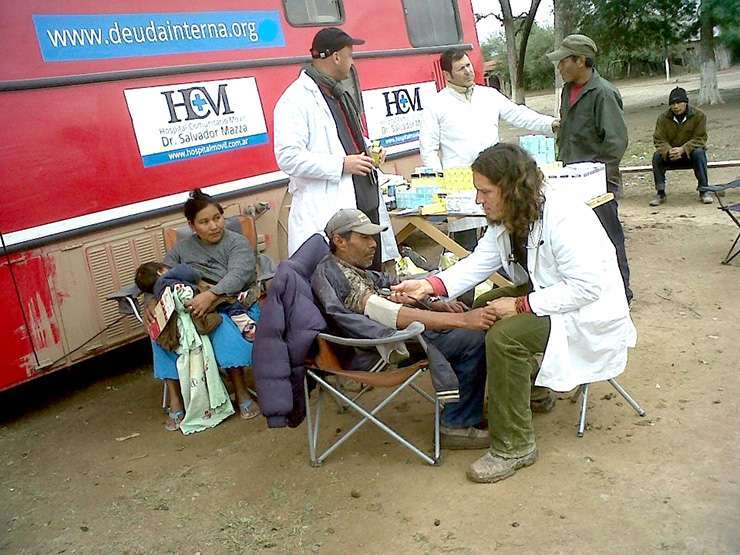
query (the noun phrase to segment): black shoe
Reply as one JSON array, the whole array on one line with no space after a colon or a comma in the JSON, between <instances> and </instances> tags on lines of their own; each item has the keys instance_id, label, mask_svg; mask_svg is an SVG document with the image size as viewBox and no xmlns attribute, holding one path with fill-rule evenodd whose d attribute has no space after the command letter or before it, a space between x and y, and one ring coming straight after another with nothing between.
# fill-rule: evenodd
<instances>
[{"instance_id":1,"label":"black shoe","mask_svg":"<svg viewBox=\"0 0 740 555\"><path fill-rule=\"evenodd\" d=\"M464 428L452 428L442 425L440 427L440 438L441 448L453 450L460 449L486 449L490 447L490 436L488 431L472 426Z\"/></svg>"},{"instance_id":2,"label":"black shoe","mask_svg":"<svg viewBox=\"0 0 740 555\"><path fill-rule=\"evenodd\" d=\"M546 398L537 400L530 400L530 408L533 413L549 413L553 408L555 404L556 399L554 394L550 393Z\"/></svg>"},{"instance_id":3,"label":"black shoe","mask_svg":"<svg viewBox=\"0 0 740 555\"><path fill-rule=\"evenodd\" d=\"M658 193L649 203L650 206L655 207L656 207L666 202L666 196L667 195Z\"/></svg>"}]
</instances>

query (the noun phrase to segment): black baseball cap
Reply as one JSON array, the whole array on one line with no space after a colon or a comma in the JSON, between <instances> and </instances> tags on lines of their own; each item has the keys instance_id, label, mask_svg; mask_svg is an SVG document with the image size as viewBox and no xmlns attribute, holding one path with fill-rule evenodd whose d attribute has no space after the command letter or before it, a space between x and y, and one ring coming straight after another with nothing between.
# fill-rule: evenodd
<instances>
[{"instance_id":1,"label":"black baseball cap","mask_svg":"<svg viewBox=\"0 0 740 555\"><path fill-rule=\"evenodd\" d=\"M323 59L347 46L354 45L361 45L365 43L365 40L353 38L349 35L340 29L335 27L328 27L319 31L314 37L310 52L313 59Z\"/></svg>"},{"instance_id":2,"label":"black baseball cap","mask_svg":"<svg viewBox=\"0 0 740 555\"><path fill-rule=\"evenodd\" d=\"M669 98L669 105L676 103L684 102L688 103L689 101L688 96L686 90L680 87L677 87L670 91Z\"/></svg>"}]
</instances>

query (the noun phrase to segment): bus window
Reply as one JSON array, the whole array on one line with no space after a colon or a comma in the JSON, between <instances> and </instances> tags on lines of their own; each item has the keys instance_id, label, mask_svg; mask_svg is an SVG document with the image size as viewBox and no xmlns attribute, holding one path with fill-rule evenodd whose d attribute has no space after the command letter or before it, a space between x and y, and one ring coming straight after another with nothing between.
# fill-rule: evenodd
<instances>
[{"instance_id":1,"label":"bus window","mask_svg":"<svg viewBox=\"0 0 740 555\"><path fill-rule=\"evenodd\" d=\"M410 42L415 47L436 46L460 43L461 37L460 23L455 0L403 0L404 10Z\"/></svg>"},{"instance_id":2,"label":"bus window","mask_svg":"<svg viewBox=\"0 0 740 555\"><path fill-rule=\"evenodd\" d=\"M311 26L328 25L342 23L344 19L344 14L341 0L283 0L287 21L294 26Z\"/></svg>"}]
</instances>

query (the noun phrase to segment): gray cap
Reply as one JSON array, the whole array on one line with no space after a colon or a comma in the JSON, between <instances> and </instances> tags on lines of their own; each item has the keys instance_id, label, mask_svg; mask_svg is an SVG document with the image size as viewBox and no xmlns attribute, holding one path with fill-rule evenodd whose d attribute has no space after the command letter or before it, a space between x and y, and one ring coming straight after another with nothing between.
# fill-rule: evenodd
<instances>
[{"instance_id":1,"label":"gray cap","mask_svg":"<svg viewBox=\"0 0 740 555\"><path fill-rule=\"evenodd\" d=\"M372 223L366 214L357 209L339 209L331 218L326 225L324 229L326 236L330 238L335 234L340 234L352 231L365 235L375 235L387 230L386 226L377 225Z\"/></svg>"},{"instance_id":2,"label":"gray cap","mask_svg":"<svg viewBox=\"0 0 740 555\"><path fill-rule=\"evenodd\" d=\"M579 34L573 34L565 37L558 48L554 51L545 55L552 62L558 62L567 57L572 56L585 56L593 59L598 51L596 45L592 39L587 36Z\"/></svg>"}]
</instances>

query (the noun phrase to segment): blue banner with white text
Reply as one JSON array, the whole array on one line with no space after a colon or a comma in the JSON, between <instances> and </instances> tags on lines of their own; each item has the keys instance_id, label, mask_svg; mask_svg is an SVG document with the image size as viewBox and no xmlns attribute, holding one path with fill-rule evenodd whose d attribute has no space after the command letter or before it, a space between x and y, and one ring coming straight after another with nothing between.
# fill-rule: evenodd
<instances>
[{"instance_id":1,"label":"blue banner with white text","mask_svg":"<svg viewBox=\"0 0 740 555\"><path fill-rule=\"evenodd\" d=\"M46 62L52 62L145 56L276 47L286 46L279 11L225 11L221 12L193 12L79 15L34 15L33 19L42 56Z\"/></svg>"}]
</instances>

